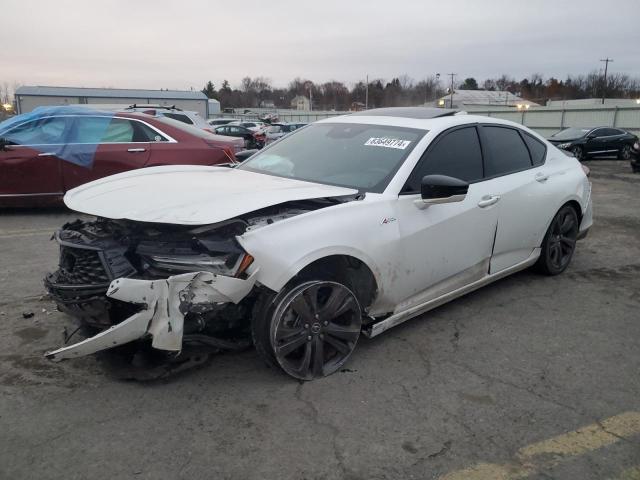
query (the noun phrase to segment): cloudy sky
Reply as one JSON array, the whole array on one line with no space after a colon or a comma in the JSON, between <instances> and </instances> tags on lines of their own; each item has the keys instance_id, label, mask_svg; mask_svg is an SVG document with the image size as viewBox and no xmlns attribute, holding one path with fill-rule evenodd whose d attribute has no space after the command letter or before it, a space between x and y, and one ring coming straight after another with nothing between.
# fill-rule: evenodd
<instances>
[{"instance_id":1,"label":"cloudy sky","mask_svg":"<svg viewBox=\"0 0 640 480\"><path fill-rule=\"evenodd\" d=\"M298 75L315 81L340 80L350 84L366 77L387 79L404 74L417 80L436 73L457 72L460 79L471 76L480 80L506 73L519 78L538 72L547 77L590 72L601 67L599 60L608 56L615 59L609 70L640 77L640 0L617 0L611 3L600 0L312 0L223 0L1 0L0 52L0 82L28 84L96 87L198 89L210 78L218 87L224 78L237 85L243 76L265 76L279 87Z\"/></svg>"}]
</instances>

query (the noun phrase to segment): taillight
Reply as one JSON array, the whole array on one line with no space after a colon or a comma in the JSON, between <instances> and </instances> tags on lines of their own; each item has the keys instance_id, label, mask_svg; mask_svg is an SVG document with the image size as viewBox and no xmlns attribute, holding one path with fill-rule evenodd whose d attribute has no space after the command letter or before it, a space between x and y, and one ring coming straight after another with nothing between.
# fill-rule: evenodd
<instances>
[{"instance_id":1,"label":"taillight","mask_svg":"<svg viewBox=\"0 0 640 480\"><path fill-rule=\"evenodd\" d=\"M581 166L586 176L589 177L590 175L590 171L589 167L585 166L586 165L581 164Z\"/></svg>"}]
</instances>

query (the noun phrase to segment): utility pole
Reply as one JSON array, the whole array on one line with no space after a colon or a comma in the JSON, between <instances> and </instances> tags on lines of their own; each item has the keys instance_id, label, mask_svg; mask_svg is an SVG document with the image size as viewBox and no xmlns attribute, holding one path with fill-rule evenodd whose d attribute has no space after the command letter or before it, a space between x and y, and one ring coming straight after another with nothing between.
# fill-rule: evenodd
<instances>
[{"instance_id":1,"label":"utility pole","mask_svg":"<svg viewBox=\"0 0 640 480\"><path fill-rule=\"evenodd\" d=\"M447 76L448 74L451 78L450 97L450 108L453 108L453 104L454 84L454 77L458 74L454 73L448 73Z\"/></svg>"},{"instance_id":2,"label":"utility pole","mask_svg":"<svg viewBox=\"0 0 640 480\"><path fill-rule=\"evenodd\" d=\"M602 104L606 103L605 102L606 93L607 89L607 79L608 63L613 62L613 59L611 59L607 57L608 58L602 59L600 61L605 63L604 78L604 80L602 92Z\"/></svg>"},{"instance_id":3,"label":"utility pole","mask_svg":"<svg viewBox=\"0 0 640 480\"><path fill-rule=\"evenodd\" d=\"M366 76L365 99L365 110L369 109L368 108L368 94L369 90L368 73Z\"/></svg>"}]
</instances>

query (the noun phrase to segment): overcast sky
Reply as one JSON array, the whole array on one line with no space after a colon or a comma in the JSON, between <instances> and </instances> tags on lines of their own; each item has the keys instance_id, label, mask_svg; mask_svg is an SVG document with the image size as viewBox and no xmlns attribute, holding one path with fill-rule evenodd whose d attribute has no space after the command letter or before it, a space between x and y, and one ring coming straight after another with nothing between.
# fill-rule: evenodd
<instances>
[{"instance_id":1,"label":"overcast sky","mask_svg":"<svg viewBox=\"0 0 640 480\"><path fill-rule=\"evenodd\" d=\"M1 0L0 10L3 20L0 30L0 82L28 84L93 87L199 89L210 78L218 88L225 78L235 87L243 76L265 76L277 86L284 86L296 75L319 82L335 79L351 84L365 77L386 79L405 74L417 80L436 73L457 72L460 79L471 76L480 80L506 73L519 79L534 73L564 78L568 74L584 73L601 68L599 58L614 57L609 71L640 76L640 0L560 0L384 0L244 0L240 1L190 0Z\"/></svg>"}]
</instances>

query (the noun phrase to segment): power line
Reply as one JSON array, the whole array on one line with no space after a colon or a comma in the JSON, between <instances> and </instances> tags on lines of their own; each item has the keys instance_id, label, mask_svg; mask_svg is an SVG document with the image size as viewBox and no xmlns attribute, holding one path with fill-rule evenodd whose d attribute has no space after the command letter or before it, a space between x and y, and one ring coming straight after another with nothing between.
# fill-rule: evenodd
<instances>
[{"instance_id":1,"label":"power line","mask_svg":"<svg viewBox=\"0 0 640 480\"><path fill-rule=\"evenodd\" d=\"M613 62L614 60L607 57L608 58L602 59L600 59L600 62L604 62L605 64L604 79L602 93L602 104L606 103L605 102L606 93L607 87L607 78L608 64Z\"/></svg>"},{"instance_id":2,"label":"power line","mask_svg":"<svg viewBox=\"0 0 640 480\"><path fill-rule=\"evenodd\" d=\"M454 77L458 74L456 73L448 73L447 75L451 77L450 97L450 108L453 108L453 104L454 84Z\"/></svg>"}]
</instances>

